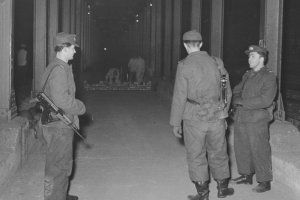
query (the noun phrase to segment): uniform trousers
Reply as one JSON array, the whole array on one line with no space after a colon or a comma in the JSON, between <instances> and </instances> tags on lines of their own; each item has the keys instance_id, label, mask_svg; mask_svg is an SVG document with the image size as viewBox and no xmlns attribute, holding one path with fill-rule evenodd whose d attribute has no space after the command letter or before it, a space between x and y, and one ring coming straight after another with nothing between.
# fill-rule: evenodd
<instances>
[{"instance_id":1,"label":"uniform trousers","mask_svg":"<svg viewBox=\"0 0 300 200\"><path fill-rule=\"evenodd\" d=\"M184 120L183 126L184 138L185 147L187 152L187 159L189 174L191 181L196 182L201 182L209 180L210 177L209 172L212 172L212 177L216 180L220 180L225 179L230 177L229 162L227 151L227 144L225 136L225 120L220 120L216 122L208 122L198 121Z\"/></svg>"},{"instance_id":2,"label":"uniform trousers","mask_svg":"<svg viewBox=\"0 0 300 200\"><path fill-rule=\"evenodd\" d=\"M269 124L266 120L261 122L250 123L246 123L234 122L234 147L237 165L239 173L245 175L256 174L256 178L257 182L272 181L272 174L271 148L269 141Z\"/></svg>"},{"instance_id":3,"label":"uniform trousers","mask_svg":"<svg viewBox=\"0 0 300 200\"><path fill-rule=\"evenodd\" d=\"M67 193L69 184L69 176L71 175L73 163L73 141L74 133L72 129L65 128L49 127L43 126L43 134L47 144L46 160L45 167L44 190L44 200L66 200Z\"/></svg>"}]
</instances>

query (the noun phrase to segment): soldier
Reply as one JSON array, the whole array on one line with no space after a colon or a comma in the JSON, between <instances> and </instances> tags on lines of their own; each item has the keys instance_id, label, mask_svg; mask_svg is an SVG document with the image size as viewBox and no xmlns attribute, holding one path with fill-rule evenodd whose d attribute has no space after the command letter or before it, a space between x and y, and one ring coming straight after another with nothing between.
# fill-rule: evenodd
<instances>
[{"instance_id":1,"label":"soldier","mask_svg":"<svg viewBox=\"0 0 300 200\"><path fill-rule=\"evenodd\" d=\"M272 119L273 103L277 90L276 77L265 65L268 53L267 49L256 45L252 45L244 52L249 56L248 60L251 70L247 71L243 76L242 81L233 89L233 104L236 108L236 112L234 116L234 146L238 170L238 171L241 176L230 181L237 184L252 184L253 173L256 173L256 179L259 184L252 190L255 192L264 192L271 189L272 174L271 151L269 140L269 123Z\"/></svg>"},{"instance_id":2,"label":"soldier","mask_svg":"<svg viewBox=\"0 0 300 200\"><path fill-rule=\"evenodd\" d=\"M75 49L76 43L76 35L63 33L57 33L54 39L54 51L56 52L56 56L52 62L47 67L43 75L41 83L43 88L45 86L44 92L54 103L58 107L65 111L66 115L70 118L77 127L79 127L78 115L84 114L86 110L85 105L79 100L75 98L75 86L72 69L72 66L68 64L68 61L73 59L74 54L76 53ZM44 137L47 143L45 171L44 186L44 200L77 200L78 197L67 194L69 183L69 176L71 175L73 163L73 141L74 133L72 129L61 121L58 119L42 126ZM56 118L54 114L52 118Z\"/></svg>"},{"instance_id":3,"label":"soldier","mask_svg":"<svg viewBox=\"0 0 300 200\"><path fill-rule=\"evenodd\" d=\"M173 127L173 134L180 138L184 134L184 141L187 154L187 159L190 179L195 185L198 194L194 196L189 196L190 199L197 200L208 200L209 192L210 171L217 184L218 194L216 195L220 198L225 197L234 193L234 188L228 188L228 182L230 177L229 162L227 151L227 145L225 137L226 122L225 124L226 113L228 108L221 99L221 74L216 61L205 52L200 50L202 46L202 35L198 32L194 30L184 33L183 40L184 46L188 54L187 57L178 63L171 110L170 123ZM183 119L183 133L181 125Z\"/></svg>"},{"instance_id":4,"label":"soldier","mask_svg":"<svg viewBox=\"0 0 300 200\"><path fill-rule=\"evenodd\" d=\"M145 70L146 70L145 60L140 56L138 56L130 59L128 64L129 76L129 82L132 83L133 75L135 75L135 81L139 84L141 84L143 82Z\"/></svg>"},{"instance_id":5,"label":"soldier","mask_svg":"<svg viewBox=\"0 0 300 200\"><path fill-rule=\"evenodd\" d=\"M106 73L105 80L109 85L115 84L119 84L121 83L120 78L120 73L119 69L115 68L110 68L108 72Z\"/></svg>"},{"instance_id":6,"label":"soldier","mask_svg":"<svg viewBox=\"0 0 300 200\"><path fill-rule=\"evenodd\" d=\"M20 46L20 48L17 52L16 57L17 65L15 69L15 78L14 82L15 84L16 98L16 102L18 107L18 111L21 111L19 107L27 96L27 91L29 91L31 90L28 90L28 86L30 86L29 81L29 71L28 56L28 52L27 47L26 45L22 43Z\"/></svg>"}]
</instances>

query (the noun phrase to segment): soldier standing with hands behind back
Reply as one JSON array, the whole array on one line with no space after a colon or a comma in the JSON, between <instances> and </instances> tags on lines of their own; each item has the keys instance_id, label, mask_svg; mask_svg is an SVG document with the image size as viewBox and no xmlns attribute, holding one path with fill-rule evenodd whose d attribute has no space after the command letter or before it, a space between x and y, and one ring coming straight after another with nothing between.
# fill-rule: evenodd
<instances>
[{"instance_id":1,"label":"soldier standing with hands behind back","mask_svg":"<svg viewBox=\"0 0 300 200\"><path fill-rule=\"evenodd\" d=\"M227 145L225 137L226 124L225 119L227 115L228 106L225 106L221 99L221 73L217 66L217 62L204 51L199 51L203 44L201 34L194 30L184 33L183 38L184 46L188 54L187 57L178 63L175 83L174 88L171 112L170 123L173 127L173 132L176 137L182 137L182 132L181 123L183 119L183 130L185 147L187 152L187 159L190 179L195 185L197 191L197 195L188 197L194 200L208 200L209 196L209 191L210 171L217 183L218 197L221 198L234 194L233 188L228 188L228 182L230 177L229 162L227 151Z\"/></svg>"},{"instance_id":2,"label":"soldier standing with hands behind back","mask_svg":"<svg viewBox=\"0 0 300 200\"><path fill-rule=\"evenodd\" d=\"M256 175L256 179L259 184L252 190L255 192L264 192L271 189L272 172L271 153L271 147L269 141L269 123L273 118L273 103L277 90L276 78L273 72L266 67L265 64L267 60L268 53L267 49L256 45L252 45L244 52L249 56L248 60L251 70L247 71L244 75L241 82L233 89L233 106L237 108L234 117L234 146L238 170L240 177L231 180L231 183L252 185L253 183L252 179L255 172Z\"/></svg>"},{"instance_id":3,"label":"soldier standing with hands behind back","mask_svg":"<svg viewBox=\"0 0 300 200\"><path fill-rule=\"evenodd\" d=\"M53 102L55 105L63 110L69 119L79 128L79 124L78 115L84 114L86 110L85 105L79 100L75 98L75 92L76 90L72 70L72 66L68 64L68 61L73 59L74 54L76 53L75 46L79 47L76 42L76 35L63 33L57 34L54 38L54 51L56 52L56 56L52 62L47 67L43 75L41 83L45 93ZM47 143L45 171L44 186L44 200L77 200L78 196L67 195L67 192L69 184L69 176L71 175L73 163L73 141L74 133L72 129L61 121L53 114L54 121L42 126L44 137Z\"/></svg>"}]
</instances>

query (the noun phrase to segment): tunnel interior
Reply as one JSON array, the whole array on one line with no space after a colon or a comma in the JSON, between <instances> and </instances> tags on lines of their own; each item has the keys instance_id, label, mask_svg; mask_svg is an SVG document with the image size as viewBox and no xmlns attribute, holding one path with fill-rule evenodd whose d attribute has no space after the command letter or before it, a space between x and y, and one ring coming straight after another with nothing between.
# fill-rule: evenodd
<instances>
[{"instance_id":1,"label":"tunnel interior","mask_svg":"<svg viewBox=\"0 0 300 200\"><path fill-rule=\"evenodd\" d=\"M129 38L129 31L131 23L136 23L139 14L146 4L152 3L150 1L142 0L95 0L91 2L91 33L93 37L91 48L92 55L89 61L88 72L81 72L79 69L79 64L78 60L74 60L74 69L77 80L87 79L91 82L97 82L103 79L108 69L114 67L121 69L124 78L127 72L127 64L130 57L133 56L132 47ZM249 44L258 44L260 37L261 0L246 0L242 1L226 0L224 3L224 22L223 47L222 52L225 65L230 74L230 79L232 87L236 85L241 78L242 75L248 68L247 56L243 53ZM282 54L282 74L281 85L286 115L298 119L300 118L299 108L300 78L300 68L298 67L300 63L300 30L297 20L300 16L299 10L300 4L299 0L284 0L283 23ZM34 51L33 47L34 9L34 0L14 0L14 23L13 28L14 52L16 53L22 43L27 44L28 56L28 64L29 68L26 75L17 73L17 58L15 53L14 60L14 84L17 102L18 104L29 95L32 88L33 70L33 57ZM204 44L202 49L210 53L210 39L211 4L211 0L203 0L201 14L201 31L203 38ZM181 31L182 33L190 29L191 0L184 0L181 5ZM180 59L182 59L187 55L185 50L181 44L180 49ZM169 5L162 1L162 9ZM57 30L62 31L61 23ZM164 32L164 20L161 31ZM163 19L166 13L162 13ZM81 59L78 55L76 59Z\"/></svg>"}]
</instances>

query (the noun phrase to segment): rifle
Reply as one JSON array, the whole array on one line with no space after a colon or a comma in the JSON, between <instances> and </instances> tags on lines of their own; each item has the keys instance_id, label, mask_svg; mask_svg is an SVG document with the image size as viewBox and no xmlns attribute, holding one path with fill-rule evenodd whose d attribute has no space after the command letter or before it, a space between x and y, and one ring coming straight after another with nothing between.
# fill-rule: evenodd
<instances>
[{"instance_id":1,"label":"rifle","mask_svg":"<svg viewBox=\"0 0 300 200\"><path fill-rule=\"evenodd\" d=\"M36 98L40 103L46 116L43 117L47 118L45 119L44 120L42 116L42 124L44 124L54 121L56 120L51 119L51 115L50 114L52 113L60 120L73 129L76 134L83 140L84 144L90 147L90 144L87 143L85 138L79 132L79 128L74 125L72 121L68 118L63 110L55 105L52 101L44 92L41 92L37 94Z\"/></svg>"}]
</instances>

